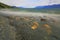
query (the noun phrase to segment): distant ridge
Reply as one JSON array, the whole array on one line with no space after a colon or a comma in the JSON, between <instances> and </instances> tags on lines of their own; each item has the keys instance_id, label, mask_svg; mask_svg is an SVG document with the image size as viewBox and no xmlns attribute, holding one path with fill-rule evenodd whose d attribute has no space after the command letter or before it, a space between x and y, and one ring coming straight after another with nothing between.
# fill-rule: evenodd
<instances>
[{"instance_id":1,"label":"distant ridge","mask_svg":"<svg viewBox=\"0 0 60 40\"><path fill-rule=\"evenodd\" d=\"M53 4L55 5L51 5L43 6L36 6L35 8L39 9L44 8L60 8L60 4Z\"/></svg>"}]
</instances>

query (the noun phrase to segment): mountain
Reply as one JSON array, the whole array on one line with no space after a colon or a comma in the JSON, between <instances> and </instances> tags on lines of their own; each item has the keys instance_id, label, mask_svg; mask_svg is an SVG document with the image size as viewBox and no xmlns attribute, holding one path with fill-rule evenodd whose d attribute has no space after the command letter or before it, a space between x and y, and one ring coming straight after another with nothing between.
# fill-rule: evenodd
<instances>
[{"instance_id":1,"label":"mountain","mask_svg":"<svg viewBox=\"0 0 60 40\"><path fill-rule=\"evenodd\" d=\"M34 7L38 9L45 8L60 8L60 4L55 4L53 5L42 6L40 6Z\"/></svg>"},{"instance_id":2,"label":"mountain","mask_svg":"<svg viewBox=\"0 0 60 40\"><path fill-rule=\"evenodd\" d=\"M0 8L13 8L13 7L0 2Z\"/></svg>"},{"instance_id":3,"label":"mountain","mask_svg":"<svg viewBox=\"0 0 60 40\"><path fill-rule=\"evenodd\" d=\"M51 14L55 13L60 14L60 4L53 4L55 5L51 5L43 6L37 6L34 8L29 8L17 7L20 11L24 11L31 12L37 12L48 13L53 13Z\"/></svg>"}]
</instances>

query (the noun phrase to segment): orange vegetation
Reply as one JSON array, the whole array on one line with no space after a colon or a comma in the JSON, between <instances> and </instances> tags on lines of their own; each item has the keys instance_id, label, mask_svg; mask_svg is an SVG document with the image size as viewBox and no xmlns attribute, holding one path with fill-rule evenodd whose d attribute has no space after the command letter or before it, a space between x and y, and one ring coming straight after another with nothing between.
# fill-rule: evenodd
<instances>
[{"instance_id":1,"label":"orange vegetation","mask_svg":"<svg viewBox=\"0 0 60 40\"><path fill-rule=\"evenodd\" d=\"M48 35L51 34L51 28L48 24L44 24L44 28L45 27L48 34Z\"/></svg>"},{"instance_id":2,"label":"orange vegetation","mask_svg":"<svg viewBox=\"0 0 60 40\"><path fill-rule=\"evenodd\" d=\"M33 24L31 28L34 30L38 27L39 24L37 22L33 22Z\"/></svg>"}]
</instances>

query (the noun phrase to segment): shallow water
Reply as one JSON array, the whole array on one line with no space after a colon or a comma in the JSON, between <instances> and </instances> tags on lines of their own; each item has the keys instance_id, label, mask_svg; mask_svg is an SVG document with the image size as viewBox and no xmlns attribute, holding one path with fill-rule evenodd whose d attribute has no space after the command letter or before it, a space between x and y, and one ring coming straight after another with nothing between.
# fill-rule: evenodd
<instances>
[{"instance_id":1,"label":"shallow water","mask_svg":"<svg viewBox=\"0 0 60 40\"><path fill-rule=\"evenodd\" d=\"M42 13L28 12L18 11L4 10L0 10L0 33L1 37L0 35L0 40L60 40L60 14L56 14Z\"/></svg>"}]
</instances>

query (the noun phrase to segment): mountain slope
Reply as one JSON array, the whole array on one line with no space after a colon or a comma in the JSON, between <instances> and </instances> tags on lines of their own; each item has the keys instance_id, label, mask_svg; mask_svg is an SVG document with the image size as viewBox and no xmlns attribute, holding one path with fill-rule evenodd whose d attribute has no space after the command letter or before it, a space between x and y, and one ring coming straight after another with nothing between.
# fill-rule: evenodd
<instances>
[{"instance_id":1,"label":"mountain slope","mask_svg":"<svg viewBox=\"0 0 60 40\"><path fill-rule=\"evenodd\" d=\"M10 6L5 4L0 2L0 8L13 8Z\"/></svg>"}]
</instances>

